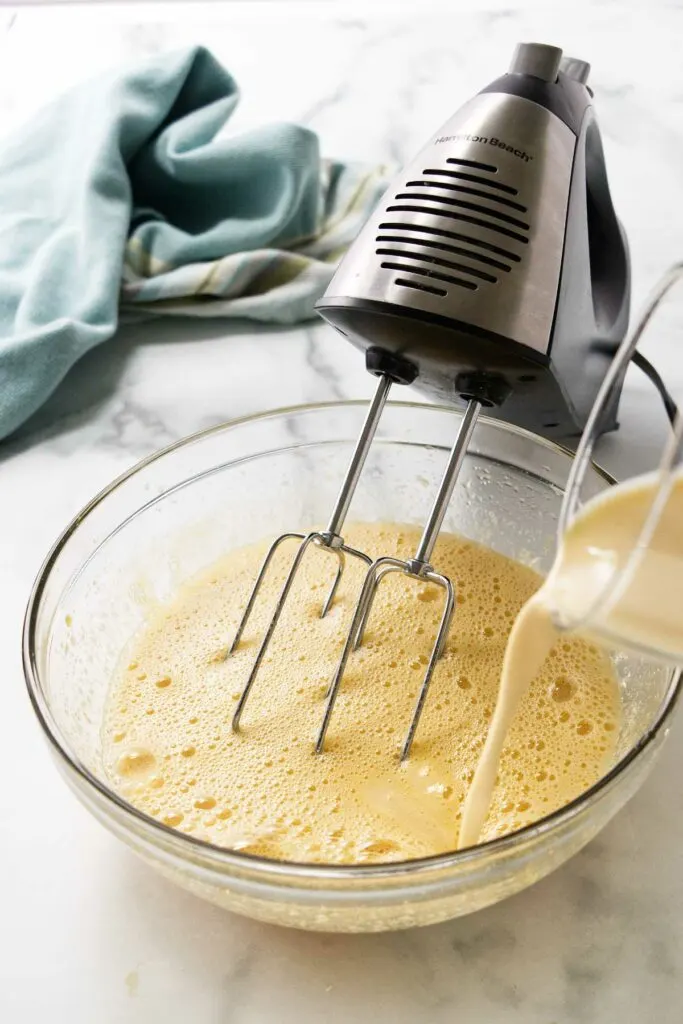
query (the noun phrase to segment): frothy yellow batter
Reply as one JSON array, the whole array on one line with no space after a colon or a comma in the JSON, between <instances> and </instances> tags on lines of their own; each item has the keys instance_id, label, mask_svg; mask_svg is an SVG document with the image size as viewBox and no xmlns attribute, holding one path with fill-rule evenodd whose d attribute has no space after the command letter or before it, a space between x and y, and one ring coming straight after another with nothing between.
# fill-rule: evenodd
<instances>
[{"instance_id":1,"label":"frothy yellow batter","mask_svg":"<svg viewBox=\"0 0 683 1024\"><path fill-rule=\"evenodd\" d=\"M363 647L351 657L332 720L324 753L316 756L312 747L323 714L325 690L336 665L361 580L359 567L349 564L333 608L323 621L318 614L336 563L320 550L307 556L245 710L239 735L231 732L231 716L293 552L283 552L272 571L239 650L229 658L225 655L267 545L257 545L231 553L201 577L182 587L173 603L158 610L133 642L113 686L104 726L105 762L114 787L135 806L168 825L225 847L296 861L349 863L402 860L456 849L463 802L482 751L496 699L507 638L518 611L543 582L537 573L478 544L444 533L437 544L433 562L454 581L458 600L447 648L438 665L409 761L399 765L398 756L439 621L443 591L393 574L381 583ZM506 738L490 809L480 839L506 834L568 803L602 776L613 760L619 717L618 685L607 655L583 639L567 638L555 645L521 702ZM419 534L416 528L390 524L348 526L346 541L372 555L412 556Z\"/></svg>"}]
</instances>

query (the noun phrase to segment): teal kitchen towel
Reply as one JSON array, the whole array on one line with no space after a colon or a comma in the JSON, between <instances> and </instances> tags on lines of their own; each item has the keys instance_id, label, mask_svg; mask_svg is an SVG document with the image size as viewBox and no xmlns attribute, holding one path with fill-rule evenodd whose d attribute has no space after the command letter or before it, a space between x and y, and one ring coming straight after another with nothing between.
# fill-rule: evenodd
<instances>
[{"instance_id":1,"label":"teal kitchen towel","mask_svg":"<svg viewBox=\"0 0 683 1024\"><path fill-rule=\"evenodd\" d=\"M322 160L316 134L293 124L277 124L236 136L221 134L239 99L235 80L205 48L193 47L180 53L164 54L126 71L107 74L60 97L0 145L0 438L10 434L38 409L81 355L114 335L120 307L129 312L246 318L287 325L314 317L313 304L327 286L338 260L387 186L387 169Z\"/></svg>"}]
</instances>

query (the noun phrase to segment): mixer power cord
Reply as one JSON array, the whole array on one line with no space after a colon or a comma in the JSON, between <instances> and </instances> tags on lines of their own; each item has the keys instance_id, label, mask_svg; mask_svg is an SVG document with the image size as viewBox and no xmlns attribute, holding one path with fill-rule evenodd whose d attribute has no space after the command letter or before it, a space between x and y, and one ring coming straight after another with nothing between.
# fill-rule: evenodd
<instances>
[{"instance_id":1,"label":"mixer power cord","mask_svg":"<svg viewBox=\"0 0 683 1024\"><path fill-rule=\"evenodd\" d=\"M659 373L649 360L636 349L631 356L631 362L645 374L656 388L662 400L667 416L672 427L675 426L678 415L678 408ZM614 357L617 352L617 346L610 344L597 344L594 349Z\"/></svg>"},{"instance_id":2,"label":"mixer power cord","mask_svg":"<svg viewBox=\"0 0 683 1024\"><path fill-rule=\"evenodd\" d=\"M672 427L674 427L678 416L678 409L676 404L667 389L661 376L654 366L639 352L635 350L632 356L632 361L634 365L641 369L655 386L661 397L669 420Z\"/></svg>"}]
</instances>

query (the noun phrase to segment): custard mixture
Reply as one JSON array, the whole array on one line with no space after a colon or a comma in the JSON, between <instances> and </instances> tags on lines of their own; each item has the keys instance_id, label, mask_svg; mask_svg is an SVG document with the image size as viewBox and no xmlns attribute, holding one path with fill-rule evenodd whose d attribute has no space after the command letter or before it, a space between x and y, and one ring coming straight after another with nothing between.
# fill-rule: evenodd
<instances>
[{"instance_id":1,"label":"custard mixture","mask_svg":"<svg viewBox=\"0 0 683 1024\"><path fill-rule=\"evenodd\" d=\"M129 802L170 827L219 845L272 858L321 863L367 863L402 860L450 851L457 848L464 802L481 756L497 699L507 638L519 611L543 583L536 572L469 540L443 533L433 561L453 581L458 599L447 648L436 669L409 760L400 765L398 758L442 612L443 590L393 574L382 580L362 648L351 656L332 719L324 753L316 756L312 746L322 718L325 692L338 659L362 578L362 567L350 560L332 610L321 620L319 611L336 569L336 559L316 548L307 555L245 709L239 734L231 731L231 717L294 550L279 553L238 650L228 658L227 650L268 544L233 551L209 571L184 586L171 604L159 608L131 644L113 684L104 726L105 765L114 788ZM584 639L563 637L553 646L526 692L519 697L502 749L477 842L509 833L563 806L597 781L612 764L620 717L618 683L607 654ZM357 524L346 529L346 542L372 555L412 556L420 533L416 528L391 524Z\"/></svg>"}]
</instances>

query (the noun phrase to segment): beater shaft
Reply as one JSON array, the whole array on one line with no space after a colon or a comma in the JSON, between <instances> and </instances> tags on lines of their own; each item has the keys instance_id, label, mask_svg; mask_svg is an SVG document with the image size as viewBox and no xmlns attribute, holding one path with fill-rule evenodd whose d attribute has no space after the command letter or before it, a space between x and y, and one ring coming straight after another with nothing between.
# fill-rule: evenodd
<instances>
[{"instance_id":1,"label":"beater shaft","mask_svg":"<svg viewBox=\"0 0 683 1024\"><path fill-rule=\"evenodd\" d=\"M386 376L381 376L377 388L369 408L333 511L324 535L338 536L342 528L370 448L372 443L392 385L392 380Z\"/></svg>"},{"instance_id":2,"label":"beater shaft","mask_svg":"<svg viewBox=\"0 0 683 1024\"><path fill-rule=\"evenodd\" d=\"M401 762L408 757L424 706L436 663L444 650L455 605L455 595L451 580L434 571L429 562L477 421L481 406L477 400L470 400L464 415L414 558L407 561L389 557L378 558L368 570L335 674L329 687L323 720L316 742L316 753L323 752L329 724L344 673L351 653L361 644L378 585L385 576L392 572L400 572L413 578L441 586L447 593L440 624L417 699L407 736L401 751Z\"/></svg>"},{"instance_id":3,"label":"beater shaft","mask_svg":"<svg viewBox=\"0 0 683 1024\"><path fill-rule=\"evenodd\" d=\"M435 545L463 463L481 407L479 401L473 400L468 403L464 415L436 496L415 555L415 562L429 563Z\"/></svg>"}]
</instances>

